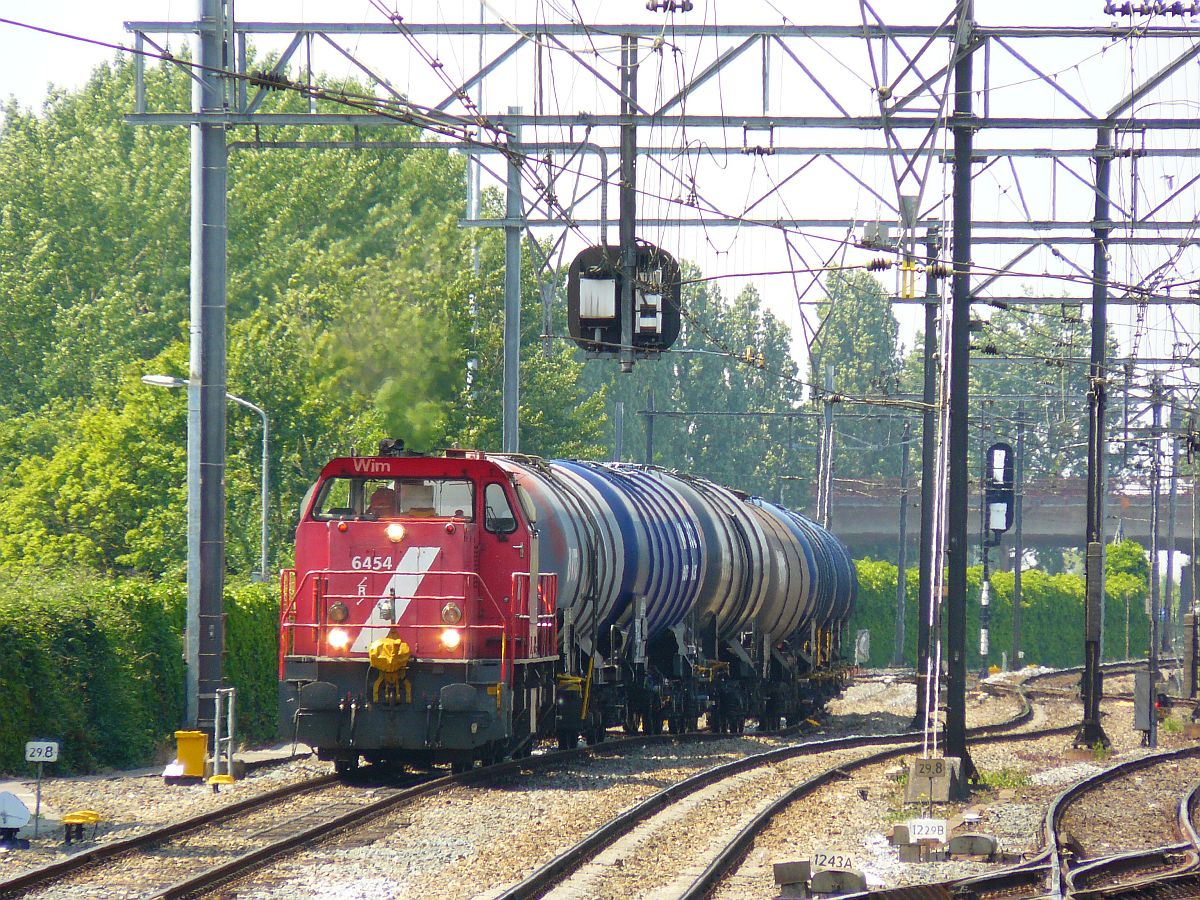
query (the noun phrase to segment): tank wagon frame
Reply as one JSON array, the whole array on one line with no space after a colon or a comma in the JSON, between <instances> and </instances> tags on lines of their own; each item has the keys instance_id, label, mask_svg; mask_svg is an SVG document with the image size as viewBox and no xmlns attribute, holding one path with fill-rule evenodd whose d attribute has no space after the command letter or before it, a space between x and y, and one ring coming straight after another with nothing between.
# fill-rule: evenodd
<instances>
[{"instance_id":1,"label":"tank wagon frame","mask_svg":"<svg viewBox=\"0 0 1200 900\"><path fill-rule=\"evenodd\" d=\"M296 540L296 566L281 576L280 659L280 731L310 745L344 771L361 759L428 765L448 762L456 769L528 752L539 738L556 736L561 746L600 741L612 725L649 732L695 730L704 716L714 731L740 732L752 717L767 729L808 716L842 687L847 667L840 654L842 631L854 605L857 582L847 551L831 533L790 509L697 478L655 467L452 451L436 458L391 450L376 457L338 458L327 464L303 502Z\"/></svg>"}]
</instances>

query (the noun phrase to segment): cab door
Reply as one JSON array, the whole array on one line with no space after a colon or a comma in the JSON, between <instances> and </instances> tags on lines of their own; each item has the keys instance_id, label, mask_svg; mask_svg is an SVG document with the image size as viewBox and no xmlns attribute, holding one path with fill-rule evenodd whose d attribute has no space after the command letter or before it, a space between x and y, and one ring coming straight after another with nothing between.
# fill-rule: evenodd
<instances>
[{"instance_id":1,"label":"cab door","mask_svg":"<svg viewBox=\"0 0 1200 900\"><path fill-rule=\"evenodd\" d=\"M480 605L481 618L488 622L506 620L511 623L512 633L516 640L516 657L526 656L529 633L528 619L515 620L514 573L529 573L535 548L531 546L530 531L515 501L512 485L501 481L484 482L481 493L481 530L479 534L480 574L486 588L499 607L498 611L484 598ZM498 637L488 640L489 655L501 655ZM514 652L511 645L507 653Z\"/></svg>"}]
</instances>

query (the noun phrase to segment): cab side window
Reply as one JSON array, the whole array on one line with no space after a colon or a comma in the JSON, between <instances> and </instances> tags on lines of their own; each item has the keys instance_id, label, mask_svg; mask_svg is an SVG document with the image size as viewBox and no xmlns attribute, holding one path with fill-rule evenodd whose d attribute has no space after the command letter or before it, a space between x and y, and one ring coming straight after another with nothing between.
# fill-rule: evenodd
<instances>
[{"instance_id":1,"label":"cab side window","mask_svg":"<svg viewBox=\"0 0 1200 900\"><path fill-rule=\"evenodd\" d=\"M501 534L509 534L516 530L516 519L502 486L497 483L491 483L485 488L484 499L485 507L484 526L490 532Z\"/></svg>"}]
</instances>

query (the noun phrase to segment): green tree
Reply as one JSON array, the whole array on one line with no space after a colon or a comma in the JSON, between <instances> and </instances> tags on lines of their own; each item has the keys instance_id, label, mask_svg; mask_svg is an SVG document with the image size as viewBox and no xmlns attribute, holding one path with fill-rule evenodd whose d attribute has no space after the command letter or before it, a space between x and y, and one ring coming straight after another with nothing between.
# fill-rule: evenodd
<instances>
[{"instance_id":1,"label":"green tree","mask_svg":"<svg viewBox=\"0 0 1200 900\"><path fill-rule=\"evenodd\" d=\"M783 495L784 501L799 506L805 501L815 455L811 449L811 412L801 406L803 386L790 351L789 329L764 307L756 290L748 286L730 302L713 283L699 280L699 271L692 265L684 264L682 304L684 312L680 337L673 349L652 360L638 361L632 374L621 374L613 360L588 361L583 383L607 391L609 421L616 423L616 403L624 404L623 458L642 461L644 454L646 417L637 415L652 394L655 408L673 415L655 417L655 463L773 498ZM610 436L609 455L615 450L615 435ZM779 413L794 413L791 422Z\"/></svg>"},{"instance_id":2,"label":"green tree","mask_svg":"<svg viewBox=\"0 0 1200 900\"><path fill-rule=\"evenodd\" d=\"M188 170L185 132L126 127L120 118L133 104L133 66L119 58L79 91L53 95L39 115L10 108L0 139L0 284L0 323L13 337L3 351L15 377L0 384L0 459L11 474L0 484L0 564L12 572L60 566L154 573L181 571L184 557L185 394L147 389L137 379L147 371L186 376L188 297ZM283 563L298 503L323 462L334 455L370 451L381 437L397 436L425 449L455 443L499 450L503 240L498 232L476 235L457 227L464 210L464 160L447 152L257 151L245 147L231 154L229 186L228 388L267 410L271 423L272 546ZM524 288L522 398L523 450L548 455L595 455L605 425L602 395L577 384L581 366L566 347L550 358L537 352L537 291L530 277ZM227 424L228 563L234 573L257 567L261 423L232 405ZM148 72L148 107L177 108L187 103L188 79L166 67ZM297 108L300 98L285 94L268 98L271 109ZM273 137L316 137L318 132L288 127ZM478 243L482 265L472 272L470 248ZM466 358L476 363L474 384L466 383Z\"/></svg>"},{"instance_id":3,"label":"green tree","mask_svg":"<svg viewBox=\"0 0 1200 900\"><path fill-rule=\"evenodd\" d=\"M823 308L819 328L810 353L810 382L823 394L827 367L833 367L833 387L835 394L853 397L886 397L896 393L899 386L898 326L888 296L876 278L863 270L830 272L826 285L831 301ZM845 403L835 406L836 477L867 477L898 474L903 417L912 413L869 404Z\"/></svg>"}]
</instances>

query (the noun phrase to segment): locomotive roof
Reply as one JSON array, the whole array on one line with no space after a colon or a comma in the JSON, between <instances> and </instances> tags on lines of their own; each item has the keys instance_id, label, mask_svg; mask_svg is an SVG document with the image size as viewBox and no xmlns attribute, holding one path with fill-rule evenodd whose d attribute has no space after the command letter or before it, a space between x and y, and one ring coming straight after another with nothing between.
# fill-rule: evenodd
<instances>
[{"instance_id":1,"label":"locomotive roof","mask_svg":"<svg viewBox=\"0 0 1200 900\"><path fill-rule=\"evenodd\" d=\"M320 475L322 479L335 476L352 477L461 477L475 479L505 477L503 470L492 461L480 454L471 456L375 456L341 457L333 459L322 468Z\"/></svg>"}]
</instances>

